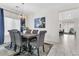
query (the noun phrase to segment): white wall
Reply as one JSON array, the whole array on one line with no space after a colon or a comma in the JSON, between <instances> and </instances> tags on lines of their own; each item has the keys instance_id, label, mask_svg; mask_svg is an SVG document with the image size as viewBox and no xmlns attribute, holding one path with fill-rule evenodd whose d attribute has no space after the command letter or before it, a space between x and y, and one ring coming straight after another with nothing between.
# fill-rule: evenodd
<instances>
[{"instance_id":1,"label":"white wall","mask_svg":"<svg viewBox=\"0 0 79 59\"><path fill-rule=\"evenodd\" d=\"M28 25L30 29L37 29L35 28L34 27L34 19L40 17L46 17L46 26L45 30L47 30L47 33L45 38L45 42L51 43L55 42L59 42L59 34L58 29L59 31L59 26L57 25L59 25L58 21L59 23L58 17L58 13L55 11L38 11L38 12L34 14L29 16L28 19ZM39 30L44 30L42 29L36 28Z\"/></svg>"}]
</instances>

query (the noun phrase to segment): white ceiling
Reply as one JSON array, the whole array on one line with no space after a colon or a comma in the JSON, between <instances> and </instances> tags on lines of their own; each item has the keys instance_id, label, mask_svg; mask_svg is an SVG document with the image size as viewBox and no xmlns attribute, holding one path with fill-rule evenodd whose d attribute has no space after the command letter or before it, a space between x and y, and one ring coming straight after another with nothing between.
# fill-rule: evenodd
<instances>
[{"instance_id":1,"label":"white ceiling","mask_svg":"<svg viewBox=\"0 0 79 59\"><path fill-rule=\"evenodd\" d=\"M60 11L73 8L79 8L79 4L77 3L25 3L24 6L20 3L0 3L0 7L7 9L9 9L17 13L18 12L16 6L19 6L18 10L21 12L23 8L23 11L26 15L34 13L41 11L46 11L51 10L51 11L55 10Z\"/></svg>"}]
</instances>

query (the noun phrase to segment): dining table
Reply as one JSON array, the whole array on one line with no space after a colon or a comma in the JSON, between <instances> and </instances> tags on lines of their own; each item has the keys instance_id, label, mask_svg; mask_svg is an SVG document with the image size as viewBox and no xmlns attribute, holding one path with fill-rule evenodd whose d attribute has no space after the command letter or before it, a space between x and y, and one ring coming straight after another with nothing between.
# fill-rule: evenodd
<instances>
[{"instance_id":1,"label":"dining table","mask_svg":"<svg viewBox=\"0 0 79 59\"><path fill-rule=\"evenodd\" d=\"M38 34L26 33L21 35L25 38L26 38L27 42L27 51L31 53L32 53L31 49L32 51L32 46L30 44L31 40L33 40L33 38L38 36Z\"/></svg>"}]
</instances>

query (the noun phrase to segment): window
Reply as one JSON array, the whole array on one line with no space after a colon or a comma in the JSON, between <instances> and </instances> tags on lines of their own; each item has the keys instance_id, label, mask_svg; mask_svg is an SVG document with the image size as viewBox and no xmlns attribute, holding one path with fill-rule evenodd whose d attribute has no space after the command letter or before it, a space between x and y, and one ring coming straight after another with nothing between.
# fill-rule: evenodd
<instances>
[{"instance_id":1,"label":"window","mask_svg":"<svg viewBox=\"0 0 79 59\"><path fill-rule=\"evenodd\" d=\"M15 19L7 17L4 17L4 22L5 26L4 24L5 30L5 36L4 43L9 42L10 42L10 38L8 30L15 29L16 29L20 30L20 20L19 19Z\"/></svg>"}]
</instances>

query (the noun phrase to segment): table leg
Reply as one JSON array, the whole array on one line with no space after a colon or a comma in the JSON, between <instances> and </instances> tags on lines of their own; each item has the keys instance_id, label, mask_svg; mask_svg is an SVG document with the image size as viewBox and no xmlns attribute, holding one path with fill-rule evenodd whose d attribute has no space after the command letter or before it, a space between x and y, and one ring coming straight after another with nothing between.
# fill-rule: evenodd
<instances>
[{"instance_id":1,"label":"table leg","mask_svg":"<svg viewBox=\"0 0 79 59\"><path fill-rule=\"evenodd\" d=\"M31 53L31 48L32 48L30 44L30 42L31 41L27 40L27 51Z\"/></svg>"}]
</instances>

